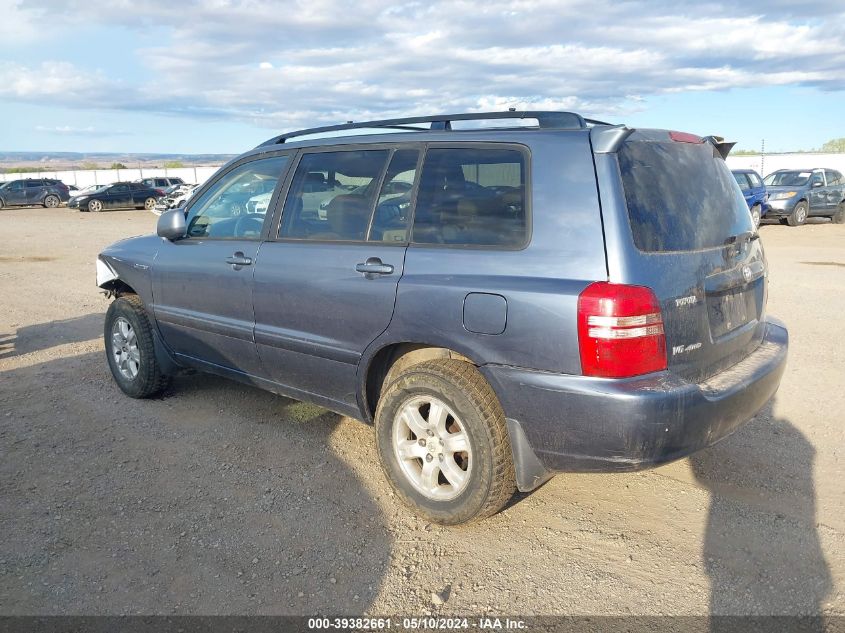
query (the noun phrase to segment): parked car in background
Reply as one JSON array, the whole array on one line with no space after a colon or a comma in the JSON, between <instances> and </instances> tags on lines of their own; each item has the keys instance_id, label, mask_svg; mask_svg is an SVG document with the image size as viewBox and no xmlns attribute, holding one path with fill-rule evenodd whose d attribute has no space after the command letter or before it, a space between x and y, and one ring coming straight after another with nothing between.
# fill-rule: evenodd
<instances>
[{"instance_id":1,"label":"parked car in background","mask_svg":"<svg viewBox=\"0 0 845 633\"><path fill-rule=\"evenodd\" d=\"M170 193L177 187L185 184L182 178L176 177L151 177L137 180L134 182L143 184L151 188L157 189L166 194Z\"/></svg>"},{"instance_id":2,"label":"parked car in background","mask_svg":"<svg viewBox=\"0 0 845 633\"><path fill-rule=\"evenodd\" d=\"M151 210L155 207L157 200L165 195L162 191L148 187L144 184L132 182L117 182L84 195L72 198L68 204L68 208L76 208L82 211L98 212L104 210L122 208L144 208Z\"/></svg>"},{"instance_id":3,"label":"parked car in background","mask_svg":"<svg viewBox=\"0 0 845 633\"><path fill-rule=\"evenodd\" d=\"M446 115L340 125L279 135L233 160L201 187L185 207L161 214L156 234L131 238L107 247L96 260L97 284L115 298L105 315L105 356L116 384L131 398L160 393L170 376L189 369L215 373L376 424L373 436L386 478L402 500L433 521L452 525L486 517L504 507L516 490L531 491L557 472L631 471L678 459L727 437L764 406L777 389L787 361L788 331L766 313L768 266L745 201L724 160L729 147L714 137L599 123L568 112L501 112ZM316 132L378 128L404 132L313 139ZM492 120L511 127L452 131L452 121ZM266 207L259 196L273 192ZM431 129L408 127L429 122Z\"/></svg>"},{"instance_id":4,"label":"parked car in background","mask_svg":"<svg viewBox=\"0 0 845 633\"><path fill-rule=\"evenodd\" d=\"M780 218L791 226L802 225L808 217L830 217L834 223L845 223L845 180L840 172L831 169L814 168L799 170L778 170L766 176L764 181L769 193L769 202L771 206L768 216Z\"/></svg>"},{"instance_id":5,"label":"parked car in background","mask_svg":"<svg viewBox=\"0 0 845 633\"><path fill-rule=\"evenodd\" d=\"M759 226L761 218L765 216L770 207L768 200L769 195L762 179L756 171L749 169L734 169L732 173L744 196L755 224L755 226Z\"/></svg>"},{"instance_id":6,"label":"parked car in background","mask_svg":"<svg viewBox=\"0 0 845 633\"><path fill-rule=\"evenodd\" d=\"M194 184L185 184L176 186L169 194L158 200L155 208L159 213L168 209L177 208L184 206L198 186Z\"/></svg>"},{"instance_id":7,"label":"parked car in background","mask_svg":"<svg viewBox=\"0 0 845 633\"><path fill-rule=\"evenodd\" d=\"M62 203L69 200L69 187L62 182L54 179L21 179L7 182L0 186L0 208L7 206L32 206L39 205L50 208L57 207Z\"/></svg>"},{"instance_id":8,"label":"parked car in background","mask_svg":"<svg viewBox=\"0 0 845 633\"><path fill-rule=\"evenodd\" d=\"M93 184L79 189L71 193L71 199L90 194L100 189L105 188L109 184Z\"/></svg>"}]
</instances>

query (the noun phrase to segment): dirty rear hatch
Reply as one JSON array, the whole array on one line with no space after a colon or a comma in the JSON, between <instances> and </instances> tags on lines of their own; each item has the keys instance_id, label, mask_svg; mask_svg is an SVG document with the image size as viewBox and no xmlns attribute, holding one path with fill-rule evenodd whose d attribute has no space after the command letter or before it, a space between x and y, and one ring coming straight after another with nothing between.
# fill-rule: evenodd
<instances>
[{"instance_id":1,"label":"dirty rear hatch","mask_svg":"<svg viewBox=\"0 0 845 633\"><path fill-rule=\"evenodd\" d=\"M764 333L764 315L767 296L767 269L763 250L742 193L715 145L709 141L694 136L663 131L636 131L621 144L617 154L633 247L624 282L652 287L660 302L663 315L669 370L690 380L701 381L740 361L759 346Z\"/></svg>"}]
</instances>

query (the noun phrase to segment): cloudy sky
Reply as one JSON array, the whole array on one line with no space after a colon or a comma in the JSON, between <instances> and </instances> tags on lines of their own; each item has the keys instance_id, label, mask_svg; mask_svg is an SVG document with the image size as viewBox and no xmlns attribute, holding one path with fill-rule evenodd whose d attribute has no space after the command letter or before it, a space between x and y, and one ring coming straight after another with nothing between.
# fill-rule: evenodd
<instances>
[{"instance_id":1,"label":"cloudy sky","mask_svg":"<svg viewBox=\"0 0 845 633\"><path fill-rule=\"evenodd\" d=\"M328 123L392 116L518 108L575 110L589 117L642 126L664 127L729 137L743 148L758 148L765 138L767 150L812 149L845 132L845 1L748 0L744 2L568 0L452 1L331 1L207 0L203 1L125 0L98 1L0 0L0 150L179 152L241 152L280 131Z\"/></svg>"}]
</instances>

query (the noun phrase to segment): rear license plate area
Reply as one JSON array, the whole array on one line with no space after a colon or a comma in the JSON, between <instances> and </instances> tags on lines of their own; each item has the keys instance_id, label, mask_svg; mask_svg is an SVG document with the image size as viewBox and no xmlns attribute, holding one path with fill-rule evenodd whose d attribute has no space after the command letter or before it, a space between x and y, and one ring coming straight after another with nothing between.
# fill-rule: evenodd
<instances>
[{"instance_id":1,"label":"rear license plate area","mask_svg":"<svg viewBox=\"0 0 845 633\"><path fill-rule=\"evenodd\" d=\"M746 291L732 291L708 295L707 299L711 333L715 339L749 322L749 315L754 313L749 306L749 300L753 298L750 292Z\"/></svg>"}]
</instances>

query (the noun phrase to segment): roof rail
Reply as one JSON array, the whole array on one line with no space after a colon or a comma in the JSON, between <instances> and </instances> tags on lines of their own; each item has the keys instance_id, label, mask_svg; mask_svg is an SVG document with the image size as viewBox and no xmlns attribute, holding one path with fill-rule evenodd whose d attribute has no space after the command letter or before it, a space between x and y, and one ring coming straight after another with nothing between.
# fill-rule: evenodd
<instances>
[{"instance_id":1,"label":"roof rail","mask_svg":"<svg viewBox=\"0 0 845 633\"><path fill-rule=\"evenodd\" d=\"M449 114L355 122L306 129L290 132L276 136L262 143L259 147L283 143L292 138L321 133L356 129L375 128L401 129L412 131L423 131L427 128L414 127L413 124L430 123L429 130L452 130L451 123L455 121L513 119L536 119L540 129L582 129L587 127L587 123L595 125L605 125L605 123L590 119L586 120L576 113L561 111L519 111L512 110L504 112Z\"/></svg>"}]
</instances>

